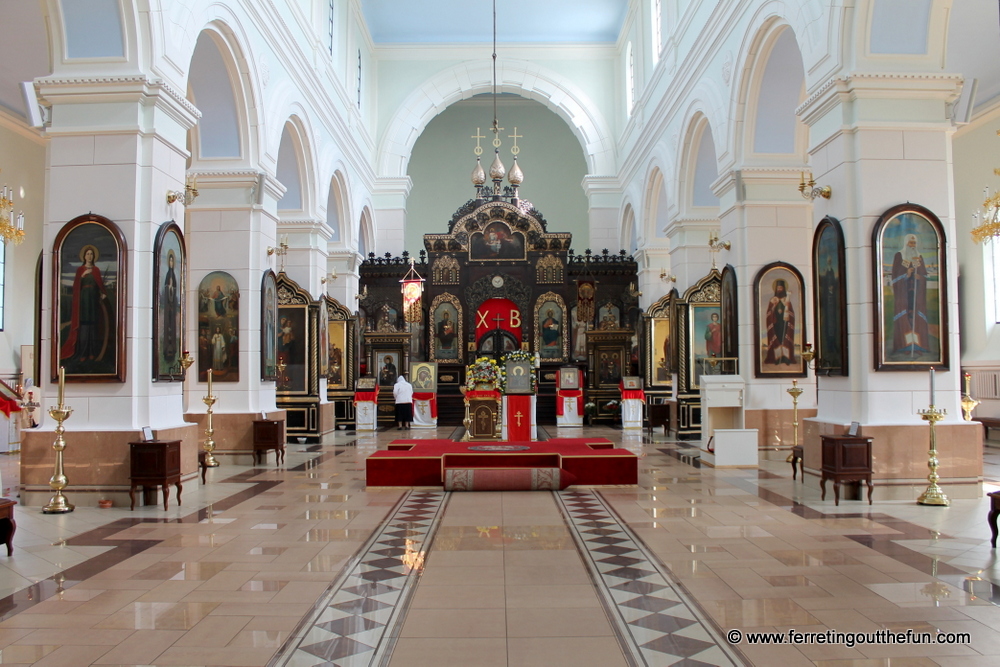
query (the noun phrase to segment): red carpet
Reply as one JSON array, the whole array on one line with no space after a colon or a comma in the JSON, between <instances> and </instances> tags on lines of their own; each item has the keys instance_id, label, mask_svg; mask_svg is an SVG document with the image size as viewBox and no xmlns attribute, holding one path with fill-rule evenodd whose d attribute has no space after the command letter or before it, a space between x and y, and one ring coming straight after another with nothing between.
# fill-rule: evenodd
<instances>
[{"instance_id":1,"label":"red carpet","mask_svg":"<svg viewBox=\"0 0 1000 667\"><path fill-rule=\"evenodd\" d=\"M555 439L544 442L455 442L448 440L398 440L389 444L389 451L378 451L366 460L368 486L443 486L447 470L481 470L485 469L528 470L559 469L565 472L563 485L570 480L577 484L590 485L623 485L638 484L638 457L626 450L614 448L609 440L598 438ZM505 490L518 490L527 488L524 480L531 477L508 474L483 476L483 481L490 480L488 484L475 484L474 489ZM483 447L517 448L517 451L482 451ZM503 479L509 479L510 487L492 488L496 484L503 484Z\"/></svg>"}]
</instances>

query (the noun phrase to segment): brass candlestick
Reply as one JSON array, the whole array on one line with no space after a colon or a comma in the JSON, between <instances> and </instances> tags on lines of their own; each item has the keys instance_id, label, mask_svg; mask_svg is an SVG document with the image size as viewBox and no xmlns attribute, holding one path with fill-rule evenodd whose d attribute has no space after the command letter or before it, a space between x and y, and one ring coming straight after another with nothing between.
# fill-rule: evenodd
<instances>
[{"instance_id":1,"label":"brass candlestick","mask_svg":"<svg viewBox=\"0 0 1000 667\"><path fill-rule=\"evenodd\" d=\"M205 453L205 467L217 467L220 465L213 455L215 444L213 437L214 433L213 422L213 407L217 400L212 391L212 379L213 369L208 369L208 395L202 399L207 407L207 423L206 434L207 438L204 444L203 449Z\"/></svg>"},{"instance_id":2,"label":"brass candlestick","mask_svg":"<svg viewBox=\"0 0 1000 667\"><path fill-rule=\"evenodd\" d=\"M463 420L463 424L465 428L465 432L462 441L466 442L470 441L472 421L471 417L469 401L465 395L467 391L466 386L461 386L460 391L463 396L463 400L465 408L465 415Z\"/></svg>"},{"instance_id":3,"label":"brass candlestick","mask_svg":"<svg viewBox=\"0 0 1000 667\"><path fill-rule=\"evenodd\" d=\"M73 409L64 404L65 369L60 366L59 376L58 405L49 409L48 414L58 423L55 431L56 439L53 445L56 455L54 473L49 482L51 488L55 493L47 505L43 507L42 512L48 514L74 512L75 506L68 501L62 492L69 482L64 473L63 453L66 443L63 435L65 431L62 423L71 416Z\"/></svg>"},{"instance_id":4,"label":"brass candlestick","mask_svg":"<svg viewBox=\"0 0 1000 667\"><path fill-rule=\"evenodd\" d=\"M962 397L961 404L963 412L963 417L965 421L972 421L972 412L978 405L981 402L972 398L970 390L971 377L971 373L965 373L964 376L965 391Z\"/></svg>"},{"instance_id":5,"label":"brass candlestick","mask_svg":"<svg viewBox=\"0 0 1000 667\"><path fill-rule=\"evenodd\" d=\"M183 350L183 357L179 360L179 364L181 365L183 372L182 374L186 374L187 370L194 363L194 359L187 350Z\"/></svg>"},{"instance_id":6,"label":"brass candlestick","mask_svg":"<svg viewBox=\"0 0 1000 667\"><path fill-rule=\"evenodd\" d=\"M797 405L799 396L803 393L803 389L797 386L797 380L793 380L793 386L785 391L792 396L793 402L793 446L798 446L798 436Z\"/></svg>"},{"instance_id":7,"label":"brass candlestick","mask_svg":"<svg viewBox=\"0 0 1000 667\"><path fill-rule=\"evenodd\" d=\"M920 417L930 424L930 446L928 464L930 472L928 476L929 486L917 499L917 503L923 505L950 506L950 501L938 484L939 477L937 472L939 461L937 457L935 425L945 417L948 412L944 409L938 409L932 403L927 410L918 410Z\"/></svg>"}]
</instances>

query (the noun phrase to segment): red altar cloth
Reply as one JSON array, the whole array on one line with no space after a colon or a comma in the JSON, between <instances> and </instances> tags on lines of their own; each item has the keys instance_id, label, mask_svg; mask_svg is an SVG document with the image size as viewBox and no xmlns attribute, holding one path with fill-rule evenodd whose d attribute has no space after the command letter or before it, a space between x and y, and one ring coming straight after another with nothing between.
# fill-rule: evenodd
<instances>
[{"instance_id":1,"label":"red altar cloth","mask_svg":"<svg viewBox=\"0 0 1000 667\"><path fill-rule=\"evenodd\" d=\"M430 405L431 417L436 419L438 415L437 408L436 392L414 392L413 397L414 400L429 401Z\"/></svg>"},{"instance_id":2,"label":"red altar cloth","mask_svg":"<svg viewBox=\"0 0 1000 667\"><path fill-rule=\"evenodd\" d=\"M619 386L622 394L622 400L631 399L638 399L644 402L645 400L645 395L643 390L625 390L622 382Z\"/></svg>"},{"instance_id":3,"label":"red altar cloth","mask_svg":"<svg viewBox=\"0 0 1000 667\"><path fill-rule=\"evenodd\" d=\"M365 392L359 391L355 393L354 400L355 405L360 402L377 402L378 392L378 386L376 385L375 391Z\"/></svg>"},{"instance_id":4,"label":"red altar cloth","mask_svg":"<svg viewBox=\"0 0 1000 667\"><path fill-rule=\"evenodd\" d=\"M583 391L579 389L574 390L557 390L556 414L561 417L564 413L564 404L562 400L564 398L578 398L577 407L578 415L582 417L584 413L583 404Z\"/></svg>"},{"instance_id":5,"label":"red altar cloth","mask_svg":"<svg viewBox=\"0 0 1000 667\"><path fill-rule=\"evenodd\" d=\"M465 397L466 399L481 398L491 398L498 401L502 395L497 390L471 390L466 392Z\"/></svg>"},{"instance_id":6,"label":"red altar cloth","mask_svg":"<svg viewBox=\"0 0 1000 667\"><path fill-rule=\"evenodd\" d=\"M18 403L12 399L0 398L0 412L2 412L9 418L12 413L21 411L22 409Z\"/></svg>"},{"instance_id":7,"label":"red altar cloth","mask_svg":"<svg viewBox=\"0 0 1000 667\"><path fill-rule=\"evenodd\" d=\"M513 441L531 441L531 395L507 395L507 439Z\"/></svg>"}]
</instances>

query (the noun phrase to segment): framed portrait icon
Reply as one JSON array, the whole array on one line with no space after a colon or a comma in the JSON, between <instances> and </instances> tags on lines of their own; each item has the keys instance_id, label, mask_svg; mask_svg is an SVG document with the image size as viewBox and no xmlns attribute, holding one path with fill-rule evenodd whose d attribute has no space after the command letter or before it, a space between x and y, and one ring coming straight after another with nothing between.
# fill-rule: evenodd
<instances>
[{"instance_id":1,"label":"framed portrait icon","mask_svg":"<svg viewBox=\"0 0 1000 667\"><path fill-rule=\"evenodd\" d=\"M643 385L642 378L639 376L626 376L622 378L622 385L624 390L643 390Z\"/></svg>"},{"instance_id":2,"label":"framed portrait icon","mask_svg":"<svg viewBox=\"0 0 1000 667\"><path fill-rule=\"evenodd\" d=\"M125 348L127 269L127 249L124 237L115 222L98 215L86 214L66 223L56 237L53 249L53 317L51 373L53 382L57 379L59 366L65 368L66 380L70 382L124 382L126 378Z\"/></svg>"},{"instance_id":3,"label":"framed portrait icon","mask_svg":"<svg viewBox=\"0 0 1000 667\"><path fill-rule=\"evenodd\" d=\"M816 370L827 375L848 376L848 360L846 259L845 244L842 228L836 219L826 216L818 225L814 235L813 258L814 331Z\"/></svg>"},{"instance_id":4,"label":"framed portrait icon","mask_svg":"<svg viewBox=\"0 0 1000 667\"><path fill-rule=\"evenodd\" d=\"M801 274L794 266L781 262L775 262L764 267L759 271L754 281L755 361L755 377L806 377L805 362L801 355L805 340L805 307L804 284Z\"/></svg>"},{"instance_id":5,"label":"framed portrait icon","mask_svg":"<svg viewBox=\"0 0 1000 667\"><path fill-rule=\"evenodd\" d=\"M580 372L578 368L574 367L564 367L559 369L558 386L559 389L580 389Z\"/></svg>"},{"instance_id":6,"label":"framed portrait icon","mask_svg":"<svg viewBox=\"0 0 1000 667\"><path fill-rule=\"evenodd\" d=\"M939 219L929 210L919 205L905 204L888 209L875 224L872 237L874 304L874 366L876 371L946 369L949 365L947 302L946 242L944 229Z\"/></svg>"},{"instance_id":7,"label":"framed portrait icon","mask_svg":"<svg viewBox=\"0 0 1000 667\"><path fill-rule=\"evenodd\" d=\"M277 361L278 331L278 305L276 277L273 271L269 269L262 275L261 292L261 377L262 381L272 381L278 379Z\"/></svg>"},{"instance_id":8,"label":"framed portrait icon","mask_svg":"<svg viewBox=\"0 0 1000 667\"><path fill-rule=\"evenodd\" d=\"M161 226L156 235L153 250L154 272L153 307L153 379L157 381L183 381L184 372L180 362L185 353L184 332L186 293L186 255L182 232L177 224L172 221Z\"/></svg>"},{"instance_id":9,"label":"framed portrait icon","mask_svg":"<svg viewBox=\"0 0 1000 667\"><path fill-rule=\"evenodd\" d=\"M529 394L533 393L532 379L532 366L531 362L522 360L507 360L505 363L506 379L506 394Z\"/></svg>"},{"instance_id":10,"label":"framed portrait icon","mask_svg":"<svg viewBox=\"0 0 1000 667\"><path fill-rule=\"evenodd\" d=\"M418 363L412 363L410 369L410 381L415 392L437 392L437 364L433 362L420 362Z\"/></svg>"}]
</instances>

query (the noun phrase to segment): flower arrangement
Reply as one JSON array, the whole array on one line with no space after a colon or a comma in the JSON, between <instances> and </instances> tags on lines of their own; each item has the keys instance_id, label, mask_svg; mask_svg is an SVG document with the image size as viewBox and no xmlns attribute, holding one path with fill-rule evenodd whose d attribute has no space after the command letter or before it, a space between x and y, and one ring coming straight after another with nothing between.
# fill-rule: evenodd
<instances>
[{"instance_id":1,"label":"flower arrangement","mask_svg":"<svg viewBox=\"0 0 1000 667\"><path fill-rule=\"evenodd\" d=\"M521 350L505 353L502 357L503 364L499 367L504 386L506 387L506 361L527 362L530 364L531 372L531 383L532 391L538 392L538 380L536 370L534 366L535 358L534 354Z\"/></svg>"},{"instance_id":2,"label":"flower arrangement","mask_svg":"<svg viewBox=\"0 0 1000 667\"><path fill-rule=\"evenodd\" d=\"M502 370L495 360L489 357L478 357L474 363L467 368L467 374L466 385L469 390L474 390L477 386L488 384L502 392L504 387L504 379Z\"/></svg>"},{"instance_id":3,"label":"flower arrangement","mask_svg":"<svg viewBox=\"0 0 1000 667\"><path fill-rule=\"evenodd\" d=\"M609 413L614 414L619 414L621 407L620 401L616 399L613 399L604 404L604 409Z\"/></svg>"}]
</instances>

